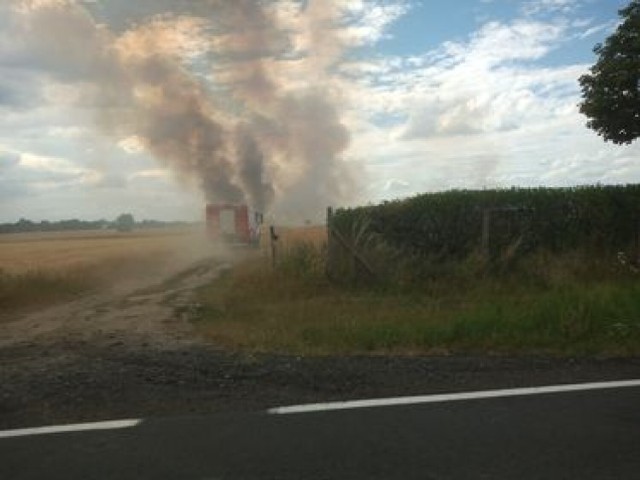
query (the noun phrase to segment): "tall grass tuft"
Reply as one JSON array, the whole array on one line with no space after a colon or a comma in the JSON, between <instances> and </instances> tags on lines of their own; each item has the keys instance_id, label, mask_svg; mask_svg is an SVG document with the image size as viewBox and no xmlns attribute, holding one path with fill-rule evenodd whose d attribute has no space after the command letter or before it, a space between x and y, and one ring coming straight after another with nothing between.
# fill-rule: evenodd
<instances>
[{"instance_id":1,"label":"tall grass tuft","mask_svg":"<svg viewBox=\"0 0 640 480\"><path fill-rule=\"evenodd\" d=\"M319 245L308 241L301 241L288 246L283 250L279 252L279 260L276 264L276 268L281 272L287 275L292 275L297 278L316 278L324 275L327 255L326 244Z\"/></svg>"}]
</instances>

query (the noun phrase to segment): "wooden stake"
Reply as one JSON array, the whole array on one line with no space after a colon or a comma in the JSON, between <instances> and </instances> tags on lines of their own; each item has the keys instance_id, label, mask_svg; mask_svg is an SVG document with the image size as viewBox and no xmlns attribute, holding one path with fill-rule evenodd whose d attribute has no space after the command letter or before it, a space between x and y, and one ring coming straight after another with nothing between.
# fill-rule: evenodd
<instances>
[{"instance_id":1,"label":"wooden stake","mask_svg":"<svg viewBox=\"0 0 640 480\"><path fill-rule=\"evenodd\" d=\"M275 269L276 265L276 243L278 239L278 237L275 231L275 228L272 224L270 227L270 240L271 250L272 264L272 268Z\"/></svg>"}]
</instances>

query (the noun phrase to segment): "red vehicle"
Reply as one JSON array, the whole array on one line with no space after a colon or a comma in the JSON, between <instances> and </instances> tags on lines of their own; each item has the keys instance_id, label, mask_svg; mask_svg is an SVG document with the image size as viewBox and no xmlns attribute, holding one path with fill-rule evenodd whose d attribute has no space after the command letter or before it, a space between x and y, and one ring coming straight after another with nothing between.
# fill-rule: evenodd
<instances>
[{"instance_id":1,"label":"red vehicle","mask_svg":"<svg viewBox=\"0 0 640 480\"><path fill-rule=\"evenodd\" d=\"M256 245L259 243L261 226L263 222L263 217L262 213L254 211L244 204L207 204L206 209L206 219L208 235L213 241L222 241L234 244Z\"/></svg>"}]
</instances>

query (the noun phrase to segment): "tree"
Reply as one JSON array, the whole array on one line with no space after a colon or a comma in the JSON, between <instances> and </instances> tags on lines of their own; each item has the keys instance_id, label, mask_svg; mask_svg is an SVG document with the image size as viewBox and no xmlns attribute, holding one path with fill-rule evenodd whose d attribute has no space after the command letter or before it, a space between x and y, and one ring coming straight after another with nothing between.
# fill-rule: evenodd
<instances>
[{"instance_id":1,"label":"tree","mask_svg":"<svg viewBox=\"0 0 640 480\"><path fill-rule=\"evenodd\" d=\"M126 213L118 216L114 223L115 228L119 231L124 232L130 232L133 228L135 223L133 215L129 214L130 213Z\"/></svg>"},{"instance_id":2,"label":"tree","mask_svg":"<svg viewBox=\"0 0 640 480\"><path fill-rule=\"evenodd\" d=\"M595 131L606 140L618 144L629 144L640 136L640 0L632 0L627 7L619 11L622 21L615 32L606 39L605 43L596 45L593 52L599 57L588 73L579 79L582 90L583 99L579 110L588 117L587 126Z\"/></svg>"}]
</instances>

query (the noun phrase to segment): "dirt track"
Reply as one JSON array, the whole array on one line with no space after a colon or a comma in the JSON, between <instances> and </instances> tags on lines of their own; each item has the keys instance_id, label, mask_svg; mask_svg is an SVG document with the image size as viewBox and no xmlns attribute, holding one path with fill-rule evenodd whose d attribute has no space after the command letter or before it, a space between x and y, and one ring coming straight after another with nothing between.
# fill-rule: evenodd
<instances>
[{"instance_id":1,"label":"dirt track","mask_svg":"<svg viewBox=\"0 0 640 480\"><path fill-rule=\"evenodd\" d=\"M225 410L252 410L285 404L341 399L602 380L640 377L640 359L571 359L480 357L346 357L304 358L274 355L253 356L229 353L204 343L194 335L189 320L194 309L193 289L215 278L224 264L210 260L203 260L158 279L121 284L111 292L79 299L71 303L22 316L0 325L0 428L4 428L138 416L189 414Z\"/></svg>"},{"instance_id":2,"label":"dirt track","mask_svg":"<svg viewBox=\"0 0 640 480\"><path fill-rule=\"evenodd\" d=\"M17 314L13 320L3 322L0 338L0 349L19 345L23 346L68 343L85 343L97 347L119 344L127 344L132 347L144 344L153 344L164 347L175 346L194 342L189 323L185 315L192 304L193 290L213 280L221 269L228 268L228 264L211 259L204 259L193 263L176 267L157 277L144 276L121 281L107 292L83 297L68 303L25 314Z\"/></svg>"}]
</instances>

